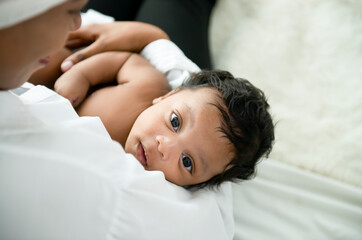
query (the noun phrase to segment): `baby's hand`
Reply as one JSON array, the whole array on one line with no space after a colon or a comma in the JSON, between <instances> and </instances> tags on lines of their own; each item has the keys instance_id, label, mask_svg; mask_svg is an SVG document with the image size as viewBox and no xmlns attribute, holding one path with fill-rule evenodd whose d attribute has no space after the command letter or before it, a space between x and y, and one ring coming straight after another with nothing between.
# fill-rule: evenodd
<instances>
[{"instance_id":1,"label":"baby's hand","mask_svg":"<svg viewBox=\"0 0 362 240\"><path fill-rule=\"evenodd\" d=\"M88 92L90 85L90 84L87 79L83 77L80 73L73 71L68 71L68 72L64 74L55 82L54 89L56 92L69 100L75 109L83 100L84 100Z\"/></svg>"}]
</instances>

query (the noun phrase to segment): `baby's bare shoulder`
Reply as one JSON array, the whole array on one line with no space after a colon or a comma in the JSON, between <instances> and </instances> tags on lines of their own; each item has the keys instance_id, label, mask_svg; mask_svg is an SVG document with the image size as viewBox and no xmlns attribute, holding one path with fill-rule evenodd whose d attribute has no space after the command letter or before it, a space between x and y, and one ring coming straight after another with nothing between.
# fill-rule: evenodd
<instances>
[{"instance_id":1,"label":"baby's bare shoulder","mask_svg":"<svg viewBox=\"0 0 362 240\"><path fill-rule=\"evenodd\" d=\"M131 55L123 66L119 71L117 75L117 83L122 84L128 83L130 91L135 91L136 95L138 93L146 94L145 93L151 94L153 98L156 95L164 94L171 90L170 86L165 75L158 70L151 64L139 54L135 53Z\"/></svg>"}]
</instances>

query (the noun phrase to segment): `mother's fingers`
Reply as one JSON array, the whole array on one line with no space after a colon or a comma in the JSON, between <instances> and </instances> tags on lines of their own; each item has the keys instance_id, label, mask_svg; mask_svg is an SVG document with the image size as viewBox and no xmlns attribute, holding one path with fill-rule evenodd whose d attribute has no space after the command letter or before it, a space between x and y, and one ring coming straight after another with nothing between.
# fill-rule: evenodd
<instances>
[{"instance_id":1,"label":"mother's fingers","mask_svg":"<svg viewBox=\"0 0 362 240\"><path fill-rule=\"evenodd\" d=\"M62 62L61 66L61 70L64 72L68 71L70 69L76 64L81 61L96 54L104 51L103 47L104 45L96 41L87 47L76 52L71 55Z\"/></svg>"},{"instance_id":2,"label":"mother's fingers","mask_svg":"<svg viewBox=\"0 0 362 240\"><path fill-rule=\"evenodd\" d=\"M90 45L92 42L92 41L81 39L72 39L67 41L65 46L70 49L75 49L86 46Z\"/></svg>"},{"instance_id":3,"label":"mother's fingers","mask_svg":"<svg viewBox=\"0 0 362 240\"><path fill-rule=\"evenodd\" d=\"M68 40L75 39L85 39L90 41L94 41L98 38L99 34L97 30L95 30L99 27L95 24L91 24L93 25L89 25L82 27L75 31L69 33L68 38Z\"/></svg>"}]
</instances>

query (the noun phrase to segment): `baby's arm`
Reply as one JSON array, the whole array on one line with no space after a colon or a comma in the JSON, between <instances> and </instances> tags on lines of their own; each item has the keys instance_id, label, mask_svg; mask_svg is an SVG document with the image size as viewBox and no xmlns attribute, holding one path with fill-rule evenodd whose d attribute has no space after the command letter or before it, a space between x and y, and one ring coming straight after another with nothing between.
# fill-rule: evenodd
<instances>
[{"instance_id":1,"label":"baby's arm","mask_svg":"<svg viewBox=\"0 0 362 240\"><path fill-rule=\"evenodd\" d=\"M72 69L65 73L55 82L54 89L57 92L61 95L69 99L73 106L76 107L84 100L87 94L90 87L95 85L102 84L110 83L116 79L117 74L122 66L130 56L133 53L127 52L105 52L93 56L83 61L72 68Z\"/></svg>"},{"instance_id":2,"label":"baby's arm","mask_svg":"<svg viewBox=\"0 0 362 240\"><path fill-rule=\"evenodd\" d=\"M117 74L117 79L118 85L114 85L103 87L95 91L82 102L77 109L79 116L99 116L104 124L107 130L113 139L119 142L124 146L130 130L134 122L141 112L152 105L152 101L170 91L170 87L164 74L156 69L145 59L138 54L132 53L119 70Z\"/></svg>"}]
</instances>

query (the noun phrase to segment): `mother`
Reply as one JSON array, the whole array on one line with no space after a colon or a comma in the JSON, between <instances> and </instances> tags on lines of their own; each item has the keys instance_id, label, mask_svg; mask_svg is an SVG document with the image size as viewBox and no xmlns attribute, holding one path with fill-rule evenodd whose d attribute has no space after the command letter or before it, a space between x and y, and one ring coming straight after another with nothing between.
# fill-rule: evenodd
<instances>
[{"instance_id":1,"label":"mother","mask_svg":"<svg viewBox=\"0 0 362 240\"><path fill-rule=\"evenodd\" d=\"M127 155L119 144L112 141L107 134L102 123L96 118L79 118L69 103L49 89L40 86L32 87L22 85L34 71L47 64L49 60L47 56L52 54L64 45L67 32L78 28L80 24L79 12L87 0L9 0L0 2L0 136L0 239L166 239L173 238L196 239L230 239L232 235L232 217L230 213L230 195L210 192L201 192L194 194L165 181L162 174L144 171L133 156ZM137 43L137 47L164 36L160 29L139 23L135 23L125 36L139 37L142 41L124 41L132 48L132 42ZM121 29L122 23L114 23L113 28Z\"/></svg>"}]
</instances>

